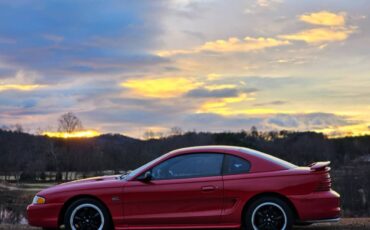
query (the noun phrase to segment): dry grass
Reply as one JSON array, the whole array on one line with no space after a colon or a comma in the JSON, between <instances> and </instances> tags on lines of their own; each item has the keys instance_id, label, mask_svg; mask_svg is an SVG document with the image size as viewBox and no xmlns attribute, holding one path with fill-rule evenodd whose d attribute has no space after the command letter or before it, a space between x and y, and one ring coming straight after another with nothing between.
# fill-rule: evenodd
<instances>
[{"instance_id":1,"label":"dry grass","mask_svg":"<svg viewBox=\"0 0 370 230\"><path fill-rule=\"evenodd\" d=\"M296 227L293 229L298 230L363 230L370 229L370 218L344 218L346 219L342 219L339 223L315 224L310 226L302 227ZM40 230L40 228L35 228L24 225L0 225L0 230Z\"/></svg>"}]
</instances>

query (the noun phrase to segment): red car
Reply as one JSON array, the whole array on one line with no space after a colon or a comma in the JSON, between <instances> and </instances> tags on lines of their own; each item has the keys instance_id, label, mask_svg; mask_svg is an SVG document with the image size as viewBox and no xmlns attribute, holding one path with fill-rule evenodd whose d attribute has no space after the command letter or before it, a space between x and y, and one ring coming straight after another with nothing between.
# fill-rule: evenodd
<instances>
[{"instance_id":1,"label":"red car","mask_svg":"<svg viewBox=\"0 0 370 230\"><path fill-rule=\"evenodd\" d=\"M328 162L319 162L306 167L299 167L277 158L248 148L225 146L204 146L175 150L156 159L125 175L100 177L69 182L43 190L36 195L32 204L28 206L28 220L31 225L47 228L56 228L63 225L67 229L75 230L80 229L172 229L227 228L264 229L291 229L293 224L305 224L326 221L337 221L340 215L339 194L332 190Z\"/></svg>"}]
</instances>

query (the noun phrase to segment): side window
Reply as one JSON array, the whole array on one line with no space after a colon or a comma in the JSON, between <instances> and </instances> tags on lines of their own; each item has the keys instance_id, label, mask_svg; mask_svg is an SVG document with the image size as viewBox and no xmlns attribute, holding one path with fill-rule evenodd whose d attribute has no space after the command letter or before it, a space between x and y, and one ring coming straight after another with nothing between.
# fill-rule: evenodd
<instances>
[{"instance_id":1,"label":"side window","mask_svg":"<svg viewBox=\"0 0 370 230\"><path fill-rule=\"evenodd\" d=\"M223 154L203 153L198 153L196 154L188 154L175 157L168 160L156 166L152 170L152 176L154 180L171 179L191 178L196 177L216 176L221 175L222 166L223 158Z\"/></svg>"},{"instance_id":2,"label":"side window","mask_svg":"<svg viewBox=\"0 0 370 230\"><path fill-rule=\"evenodd\" d=\"M239 157L234 156L225 154L223 169L223 173L224 175L241 174L248 173L250 169L250 163L246 160Z\"/></svg>"}]
</instances>

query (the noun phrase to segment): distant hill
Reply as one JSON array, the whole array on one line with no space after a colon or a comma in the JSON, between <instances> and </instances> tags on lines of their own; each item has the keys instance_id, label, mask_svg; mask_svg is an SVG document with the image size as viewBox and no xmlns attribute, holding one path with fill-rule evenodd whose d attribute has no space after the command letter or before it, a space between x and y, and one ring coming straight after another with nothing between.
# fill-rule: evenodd
<instances>
[{"instance_id":1,"label":"distant hill","mask_svg":"<svg viewBox=\"0 0 370 230\"><path fill-rule=\"evenodd\" d=\"M118 134L106 134L92 138L68 139L52 138L24 133L0 130L0 171L6 172L19 171L65 171L72 170L76 171L113 170L125 170L132 169L160 155L177 148L200 145L230 145L243 146L266 152L299 165L306 165L312 162L322 160L331 160L333 165L340 165L356 159L367 159L370 153L370 136L364 136L330 139L320 133L310 132L290 132L286 131L272 132L265 132L251 131L211 133L200 132L187 132L183 134L169 136L158 139L142 140Z\"/></svg>"}]
</instances>

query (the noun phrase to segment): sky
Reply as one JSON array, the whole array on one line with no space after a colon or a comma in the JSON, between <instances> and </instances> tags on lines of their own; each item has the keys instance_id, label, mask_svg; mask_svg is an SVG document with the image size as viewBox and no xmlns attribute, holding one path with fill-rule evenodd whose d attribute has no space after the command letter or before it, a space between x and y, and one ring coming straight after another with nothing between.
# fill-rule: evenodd
<instances>
[{"instance_id":1,"label":"sky","mask_svg":"<svg viewBox=\"0 0 370 230\"><path fill-rule=\"evenodd\" d=\"M301 0L189 0L123 1L77 0L51 1L0 0L0 126L5 127L21 124L28 132L35 133L39 130L56 131L58 117L67 112L73 112L81 119L85 128L95 130L101 133L119 133L140 138L146 130L166 133L172 127L180 127L183 131L191 130L215 132L248 130L253 126L265 131L273 130L318 131L333 136L370 134L370 2L366 0Z\"/></svg>"}]
</instances>

